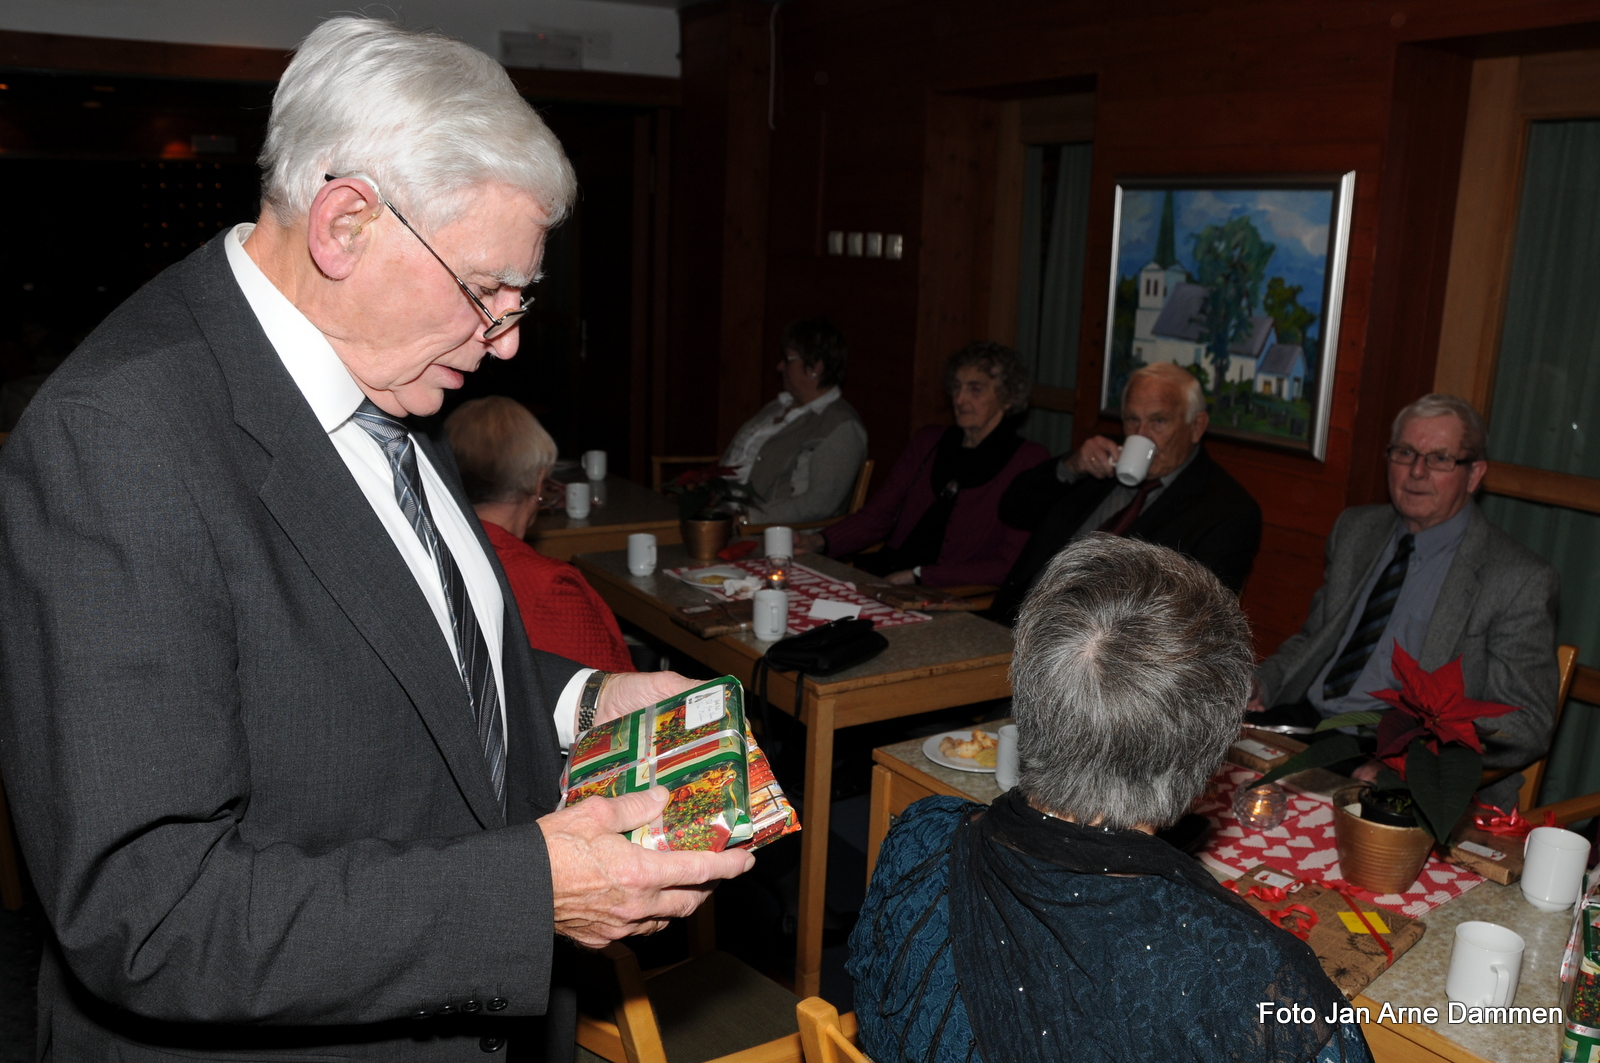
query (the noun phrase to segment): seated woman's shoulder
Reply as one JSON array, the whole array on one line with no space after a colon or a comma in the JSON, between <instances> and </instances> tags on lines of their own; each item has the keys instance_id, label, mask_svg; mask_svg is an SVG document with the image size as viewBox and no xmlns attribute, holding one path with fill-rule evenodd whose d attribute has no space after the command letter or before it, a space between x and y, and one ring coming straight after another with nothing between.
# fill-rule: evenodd
<instances>
[{"instance_id":1,"label":"seated woman's shoulder","mask_svg":"<svg viewBox=\"0 0 1600 1063\"><path fill-rule=\"evenodd\" d=\"M961 819L980 810L981 806L960 798L945 796L933 796L916 801L900 814L885 840L880 851L878 868L896 872L945 847Z\"/></svg>"}]
</instances>

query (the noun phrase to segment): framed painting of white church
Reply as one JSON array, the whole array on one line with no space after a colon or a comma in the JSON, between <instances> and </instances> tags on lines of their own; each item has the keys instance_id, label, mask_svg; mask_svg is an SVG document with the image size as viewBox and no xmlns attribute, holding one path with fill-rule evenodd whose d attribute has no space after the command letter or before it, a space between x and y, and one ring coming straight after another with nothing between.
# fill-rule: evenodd
<instances>
[{"instance_id":1,"label":"framed painting of white church","mask_svg":"<svg viewBox=\"0 0 1600 1063\"><path fill-rule=\"evenodd\" d=\"M1287 176L1121 179L1116 187L1110 291L1101 402L1102 412L1115 418L1127 378L1138 367L1162 361L1174 363L1198 377L1206 397L1211 434L1292 450L1323 460L1335 367L1355 178L1355 173Z\"/></svg>"}]
</instances>

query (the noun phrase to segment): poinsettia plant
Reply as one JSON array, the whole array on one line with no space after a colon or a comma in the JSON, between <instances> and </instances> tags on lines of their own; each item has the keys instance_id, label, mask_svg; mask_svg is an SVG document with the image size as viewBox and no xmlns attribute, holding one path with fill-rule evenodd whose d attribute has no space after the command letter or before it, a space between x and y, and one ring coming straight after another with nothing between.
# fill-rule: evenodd
<instances>
[{"instance_id":1,"label":"poinsettia plant","mask_svg":"<svg viewBox=\"0 0 1600 1063\"><path fill-rule=\"evenodd\" d=\"M735 468L719 466L708 466L689 470L663 485L663 490L678 497L681 520L708 520L726 516L732 504L760 503L762 499L748 484L732 479Z\"/></svg>"},{"instance_id":2,"label":"poinsettia plant","mask_svg":"<svg viewBox=\"0 0 1600 1063\"><path fill-rule=\"evenodd\" d=\"M1328 718L1318 725L1317 732L1349 727L1375 730L1375 756L1381 764L1372 787L1392 812L1411 813L1419 826L1441 844L1448 844L1449 836L1481 783L1483 754L1482 737L1490 733L1475 722L1513 712L1516 706L1466 698L1459 657L1432 672L1425 671L1397 642L1391 661L1402 689L1371 691L1372 696L1393 706L1389 709L1356 711ZM1319 767L1362 756L1358 736L1341 732L1315 743L1263 777L1263 783L1314 767Z\"/></svg>"}]
</instances>

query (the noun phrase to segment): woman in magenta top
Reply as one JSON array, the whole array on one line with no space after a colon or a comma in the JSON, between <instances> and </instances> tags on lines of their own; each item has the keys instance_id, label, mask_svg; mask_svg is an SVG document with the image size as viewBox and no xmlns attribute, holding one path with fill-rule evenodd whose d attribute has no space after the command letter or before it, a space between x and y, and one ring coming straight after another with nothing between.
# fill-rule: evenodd
<instances>
[{"instance_id":1,"label":"woman in magenta top","mask_svg":"<svg viewBox=\"0 0 1600 1063\"><path fill-rule=\"evenodd\" d=\"M952 355L944 370L957 422L951 427L929 426L920 430L894 467L886 483L860 511L817 533L797 537L802 548L842 557L883 541L883 551L857 557L853 564L902 585L917 582L933 587L1001 583L1030 535L1003 524L998 517L999 500L1015 476L1050 457L1045 447L1016 435L1032 388L1029 375L1014 350L994 343L973 343Z\"/></svg>"},{"instance_id":2,"label":"woman in magenta top","mask_svg":"<svg viewBox=\"0 0 1600 1063\"><path fill-rule=\"evenodd\" d=\"M504 569L531 645L608 673L635 670L615 617L573 565L542 555L523 540L536 515L542 484L557 456L554 441L527 409L507 397L490 397L466 402L449 416L444 424L467 494Z\"/></svg>"}]
</instances>

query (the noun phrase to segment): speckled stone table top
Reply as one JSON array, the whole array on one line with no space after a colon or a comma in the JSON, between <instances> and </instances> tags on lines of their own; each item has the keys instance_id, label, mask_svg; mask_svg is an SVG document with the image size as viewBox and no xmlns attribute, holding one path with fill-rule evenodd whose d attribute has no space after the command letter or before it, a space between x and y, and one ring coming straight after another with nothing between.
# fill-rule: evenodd
<instances>
[{"instance_id":1,"label":"speckled stone table top","mask_svg":"<svg viewBox=\"0 0 1600 1063\"><path fill-rule=\"evenodd\" d=\"M1368 987L1363 995L1375 1003L1439 1009L1440 1021L1431 1025L1434 1031L1478 1056L1498 1063L1544 1063L1558 1058L1559 1024L1515 1025L1448 1023L1445 982L1457 924L1476 919L1499 924L1520 933L1526 943L1518 987L1512 1006L1534 1008L1558 1005L1560 961L1572 926L1571 912L1543 913L1524 901L1519 885L1504 886L1488 881L1426 914L1427 931L1422 940Z\"/></svg>"},{"instance_id":2,"label":"speckled stone table top","mask_svg":"<svg viewBox=\"0 0 1600 1063\"><path fill-rule=\"evenodd\" d=\"M943 766L928 759L921 751L925 738L916 738L882 747L877 750L934 778L970 800L986 804L993 802L1001 793L993 772L965 772ZM981 727L992 734L997 734L999 727L1013 721L1008 718L985 722Z\"/></svg>"}]
</instances>

